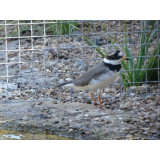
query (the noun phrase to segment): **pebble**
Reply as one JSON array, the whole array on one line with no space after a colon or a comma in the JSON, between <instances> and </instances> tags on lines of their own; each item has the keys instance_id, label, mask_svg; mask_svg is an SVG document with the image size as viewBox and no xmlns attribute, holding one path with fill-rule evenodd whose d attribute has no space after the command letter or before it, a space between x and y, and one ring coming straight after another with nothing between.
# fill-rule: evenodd
<instances>
[{"instance_id":1,"label":"pebble","mask_svg":"<svg viewBox=\"0 0 160 160\"><path fill-rule=\"evenodd\" d=\"M90 116L88 114L84 114L85 118L86 117Z\"/></svg>"},{"instance_id":2,"label":"pebble","mask_svg":"<svg viewBox=\"0 0 160 160\"><path fill-rule=\"evenodd\" d=\"M125 103L121 103L119 107L119 108L124 110L131 109L133 106L133 104L129 101Z\"/></svg>"},{"instance_id":3,"label":"pebble","mask_svg":"<svg viewBox=\"0 0 160 160\"><path fill-rule=\"evenodd\" d=\"M111 123L111 120L105 120L107 121L104 123L109 124Z\"/></svg>"},{"instance_id":4,"label":"pebble","mask_svg":"<svg viewBox=\"0 0 160 160\"><path fill-rule=\"evenodd\" d=\"M151 95L149 95L145 98L147 99L154 100L155 98L155 96Z\"/></svg>"},{"instance_id":5,"label":"pebble","mask_svg":"<svg viewBox=\"0 0 160 160\"><path fill-rule=\"evenodd\" d=\"M58 102L55 100L52 101L53 104L57 104Z\"/></svg>"},{"instance_id":6,"label":"pebble","mask_svg":"<svg viewBox=\"0 0 160 160\"><path fill-rule=\"evenodd\" d=\"M128 123L132 122L132 118L127 118L123 120L124 122Z\"/></svg>"},{"instance_id":7,"label":"pebble","mask_svg":"<svg viewBox=\"0 0 160 160\"><path fill-rule=\"evenodd\" d=\"M58 121L57 119L54 123L56 124L60 122Z\"/></svg>"},{"instance_id":8,"label":"pebble","mask_svg":"<svg viewBox=\"0 0 160 160\"><path fill-rule=\"evenodd\" d=\"M85 132L85 135L89 135L91 133L89 132Z\"/></svg>"},{"instance_id":9,"label":"pebble","mask_svg":"<svg viewBox=\"0 0 160 160\"><path fill-rule=\"evenodd\" d=\"M69 133L73 131L73 129L71 127L68 132Z\"/></svg>"},{"instance_id":10,"label":"pebble","mask_svg":"<svg viewBox=\"0 0 160 160\"><path fill-rule=\"evenodd\" d=\"M73 79L69 78L64 79L67 81L71 81Z\"/></svg>"},{"instance_id":11,"label":"pebble","mask_svg":"<svg viewBox=\"0 0 160 160\"><path fill-rule=\"evenodd\" d=\"M25 73L31 73L33 71L29 70L24 70Z\"/></svg>"},{"instance_id":12,"label":"pebble","mask_svg":"<svg viewBox=\"0 0 160 160\"><path fill-rule=\"evenodd\" d=\"M60 84L65 83L64 79L60 79L58 83Z\"/></svg>"},{"instance_id":13,"label":"pebble","mask_svg":"<svg viewBox=\"0 0 160 160\"><path fill-rule=\"evenodd\" d=\"M47 118L51 118L53 116L51 115L47 115Z\"/></svg>"},{"instance_id":14,"label":"pebble","mask_svg":"<svg viewBox=\"0 0 160 160\"><path fill-rule=\"evenodd\" d=\"M93 120L98 121L100 121L100 119L101 118L97 117Z\"/></svg>"}]
</instances>

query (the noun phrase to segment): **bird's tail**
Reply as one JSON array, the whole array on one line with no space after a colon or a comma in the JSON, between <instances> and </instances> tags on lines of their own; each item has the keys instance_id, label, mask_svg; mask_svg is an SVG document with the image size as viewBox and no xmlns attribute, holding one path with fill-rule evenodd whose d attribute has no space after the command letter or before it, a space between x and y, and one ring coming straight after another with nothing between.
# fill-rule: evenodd
<instances>
[{"instance_id":1,"label":"bird's tail","mask_svg":"<svg viewBox=\"0 0 160 160\"><path fill-rule=\"evenodd\" d=\"M61 84L57 85L57 87L65 86L65 85L73 83L71 82L73 81L69 81L65 82Z\"/></svg>"}]
</instances>

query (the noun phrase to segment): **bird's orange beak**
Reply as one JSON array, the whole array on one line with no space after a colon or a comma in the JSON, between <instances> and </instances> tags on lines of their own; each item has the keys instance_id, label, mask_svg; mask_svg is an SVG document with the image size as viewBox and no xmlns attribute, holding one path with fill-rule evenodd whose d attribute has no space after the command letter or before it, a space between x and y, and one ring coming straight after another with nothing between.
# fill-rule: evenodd
<instances>
[{"instance_id":1,"label":"bird's orange beak","mask_svg":"<svg viewBox=\"0 0 160 160\"><path fill-rule=\"evenodd\" d=\"M122 59L124 60L128 60L130 59L123 56Z\"/></svg>"}]
</instances>

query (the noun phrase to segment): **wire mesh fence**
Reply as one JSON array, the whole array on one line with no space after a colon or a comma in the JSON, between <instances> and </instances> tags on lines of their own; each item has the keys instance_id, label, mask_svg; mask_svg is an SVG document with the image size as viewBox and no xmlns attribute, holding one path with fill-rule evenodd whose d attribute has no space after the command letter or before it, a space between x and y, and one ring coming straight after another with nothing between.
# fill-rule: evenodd
<instances>
[{"instance_id":1,"label":"wire mesh fence","mask_svg":"<svg viewBox=\"0 0 160 160\"><path fill-rule=\"evenodd\" d=\"M53 100L57 102L76 101L82 101L89 102L88 91L77 91L72 89L58 88L57 85L75 78L86 72L89 68L99 63L102 59L102 54L106 54L111 48L118 48L130 59L128 63L123 63L121 73L118 80L109 86L104 88L102 96L107 97L137 96L160 95L160 21L105 21L99 20L91 21L87 20L71 21L53 20L49 21L45 20L1 20L0 23L0 103L30 101L44 101Z\"/></svg>"}]
</instances>

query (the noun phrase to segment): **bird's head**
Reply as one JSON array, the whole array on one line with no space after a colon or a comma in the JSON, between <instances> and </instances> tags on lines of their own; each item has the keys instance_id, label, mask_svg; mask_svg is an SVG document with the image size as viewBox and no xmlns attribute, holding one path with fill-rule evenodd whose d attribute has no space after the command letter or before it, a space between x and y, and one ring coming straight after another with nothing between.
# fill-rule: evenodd
<instances>
[{"instance_id":1,"label":"bird's head","mask_svg":"<svg viewBox=\"0 0 160 160\"><path fill-rule=\"evenodd\" d=\"M117 50L113 52L106 55L106 58L104 58L104 62L106 63L113 64L114 65L122 63L121 62L121 60L128 60L128 58L124 57L121 51L119 50Z\"/></svg>"}]
</instances>

